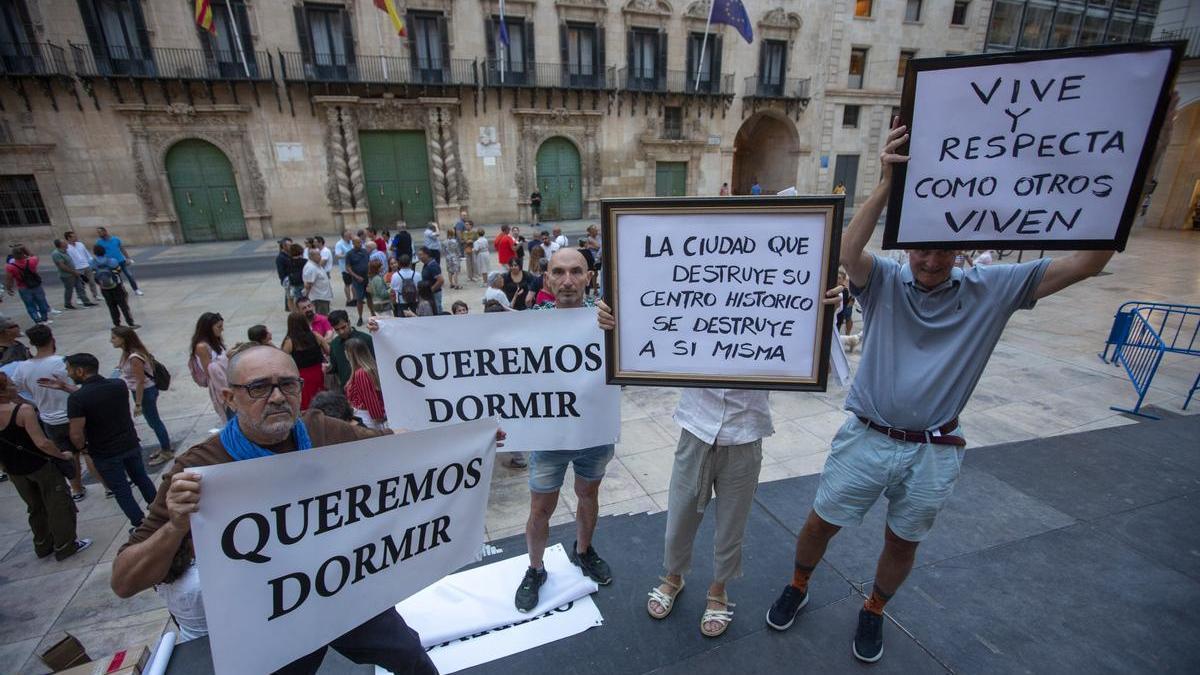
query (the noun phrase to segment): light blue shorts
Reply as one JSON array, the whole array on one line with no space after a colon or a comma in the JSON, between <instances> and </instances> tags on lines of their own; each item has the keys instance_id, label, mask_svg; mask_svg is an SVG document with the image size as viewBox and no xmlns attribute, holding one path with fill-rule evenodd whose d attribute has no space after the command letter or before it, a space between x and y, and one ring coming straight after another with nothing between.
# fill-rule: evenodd
<instances>
[{"instance_id":1,"label":"light blue shorts","mask_svg":"<svg viewBox=\"0 0 1200 675\"><path fill-rule=\"evenodd\" d=\"M929 532L938 514L949 498L960 472L964 448L955 446L899 441L871 429L852 415L836 433L822 473L812 509L825 521L843 527L861 524L866 514L882 494L888 498L887 525L896 535L908 541L921 542ZM960 427L949 435L963 436Z\"/></svg>"},{"instance_id":2,"label":"light blue shorts","mask_svg":"<svg viewBox=\"0 0 1200 675\"><path fill-rule=\"evenodd\" d=\"M531 453L529 464L529 486L532 493L556 493L562 486L568 465L573 464L574 472L577 478L592 482L601 480L604 476L607 465L614 455L615 447L612 443L573 451L536 451Z\"/></svg>"}]
</instances>

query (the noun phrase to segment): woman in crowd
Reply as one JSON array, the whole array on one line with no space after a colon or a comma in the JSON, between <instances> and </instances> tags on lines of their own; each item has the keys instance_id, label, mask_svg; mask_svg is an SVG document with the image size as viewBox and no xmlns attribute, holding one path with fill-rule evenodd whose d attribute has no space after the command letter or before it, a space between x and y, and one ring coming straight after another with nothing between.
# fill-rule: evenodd
<instances>
[{"instance_id":1,"label":"woman in crowd","mask_svg":"<svg viewBox=\"0 0 1200 675\"><path fill-rule=\"evenodd\" d=\"M134 403L134 416L143 415L147 423L156 435L159 445L159 450L148 458L147 464L152 467L173 459L172 445L168 432L158 412L157 403L159 392L154 378L155 361L134 330L130 327L118 326L112 328L110 342L114 348L121 350L121 355L118 366L122 378L131 392Z\"/></svg>"},{"instance_id":2,"label":"woman in crowd","mask_svg":"<svg viewBox=\"0 0 1200 675\"><path fill-rule=\"evenodd\" d=\"M511 309L510 302L504 291L504 276L497 274L492 276L483 296L482 300L485 310L490 302L495 302L501 305L505 311Z\"/></svg>"},{"instance_id":3,"label":"woman in crowd","mask_svg":"<svg viewBox=\"0 0 1200 675\"><path fill-rule=\"evenodd\" d=\"M221 393L227 386L226 372L227 362L226 348L223 339L223 318L219 313L206 312L199 317L190 344L189 370L197 385L207 388L215 411L223 424L231 416L231 412L225 405Z\"/></svg>"},{"instance_id":4,"label":"woman in crowd","mask_svg":"<svg viewBox=\"0 0 1200 675\"><path fill-rule=\"evenodd\" d=\"M388 261L388 270L384 276L385 281L389 286L394 275L400 268L398 259L394 257L389 256Z\"/></svg>"},{"instance_id":5,"label":"woman in crowd","mask_svg":"<svg viewBox=\"0 0 1200 675\"><path fill-rule=\"evenodd\" d=\"M527 308L527 303L531 276L523 271L520 260L515 257L509 261L507 273L502 277L503 281L502 288L511 308L515 310L523 310Z\"/></svg>"},{"instance_id":6,"label":"woman in crowd","mask_svg":"<svg viewBox=\"0 0 1200 675\"><path fill-rule=\"evenodd\" d=\"M542 258L539 262L539 274L537 278L534 305L540 305L547 302L551 303L555 302L555 297L546 286L544 282L548 267L548 259Z\"/></svg>"},{"instance_id":7,"label":"woman in crowd","mask_svg":"<svg viewBox=\"0 0 1200 675\"><path fill-rule=\"evenodd\" d=\"M368 271L369 277L368 290L371 296L373 312L377 315L393 315L393 302L391 289L384 277L380 259L370 260Z\"/></svg>"},{"instance_id":8,"label":"woman in crowd","mask_svg":"<svg viewBox=\"0 0 1200 675\"><path fill-rule=\"evenodd\" d=\"M481 280L483 286L487 288L489 281L490 259L490 252L489 243L484 229L480 227L476 229L477 236L473 245L473 250L475 257L475 266Z\"/></svg>"},{"instance_id":9,"label":"woman in crowd","mask_svg":"<svg viewBox=\"0 0 1200 675\"><path fill-rule=\"evenodd\" d=\"M312 399L316 394L324 389L324 370L323 363L329 354L329 344L320 336L313 332L305 315L299 312L292 312L287 319L287 333L281 345L282 350L291 355L298 369L303 382L301 397L301 410L307 410Z\"/></svg>"},{"instance_id":10,"label":"woman in crowd","mask_svg":"<svg viewBox=\"0 0 1200 675\"><path fill-rule=\"evenodd\" d=\"M454 228L450 228L447 232L445 241L443 245L443 256L442 261L448 287L452 289L462 289L458 277L460 272L462 251L458 234Z\"/></svg>"},{"instance_id":11,"label":"woman in crowd","mask_svg":"<svg viewBox=\"0 0 1200 675\"><path fill-rule=\"evenodd\" d=\"M352 338L346 342L346 353L352 374L344 389L348 400L355 410L355 415L364 421L365 425L370 428L382 430L387 428L385 408L376 363L366 343L360 339Z\"/></svg>"},{"instance_id":12,"label":"woman in crowd","mask_svg":"<svg viewBox=\"0 0 1200 675\"><path fill-rule=\"evenodd\" d=\"M435 314L434 307L435 307L432 287L428 282L420 281L417 285L417 302L415 310L405 310L404 316L411 317L432 316Z\"/></svg>"},{"instance_id":13,"label":"woman in crowd","mask_svg":"<svg viewBox=\"0 0 1200 675\"><path fill-rule=\"evenodd\" d=\"M273 342L273 337L268 327L262 324L258 324L249 328L247 332L247 337L249 342L265 346L275 346Z\"/></svg>"},{"instance_id":14,"label":"woman in crowd","mask_svg":"<svg viewBox=\"0 0 1200 675\"><path fill-rule=\"evenodd\" d=\"M529 250L529 262L528 271L533 275L540 275L540 262L545 259L545 251L535 239L534 244Z\"/></svg>"}]
</instances>

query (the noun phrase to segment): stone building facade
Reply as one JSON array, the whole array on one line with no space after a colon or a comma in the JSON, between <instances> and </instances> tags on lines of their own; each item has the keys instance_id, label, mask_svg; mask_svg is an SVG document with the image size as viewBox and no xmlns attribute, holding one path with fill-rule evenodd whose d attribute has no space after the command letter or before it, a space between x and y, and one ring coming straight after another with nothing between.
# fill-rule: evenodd
<instances>
[{"instance_id":1,"label":"stone building facade","mask_svg":"<svg viewBox=\"0 0 1200 675\"><path fill-rule=\"evenodd\" d=\"M416 228L431 219L450 223L462 207L483 223L529 221L531 192L542 193L542 220L597 218L601 198L667 194L714 195L728 182L735 194L747 192L756 178L767 193L793 185L802 193L827 193L841 181L854 204L878 181L876 157L899 93L904 58L981 51L991 10L991 0L745 0L755 39L749 45L731 26L713 25L704 39L708 0L506 0L502 44L498 0L408 0L404 5L407 35L401 38L371 0L212 0L215 33L197 29L191 0L0 0L0 231L4 240L43 246L64 231L107 226L131 244L161 244L310 234L373 224L391 230L399 219Z\"/></svg>"}]
</instances>

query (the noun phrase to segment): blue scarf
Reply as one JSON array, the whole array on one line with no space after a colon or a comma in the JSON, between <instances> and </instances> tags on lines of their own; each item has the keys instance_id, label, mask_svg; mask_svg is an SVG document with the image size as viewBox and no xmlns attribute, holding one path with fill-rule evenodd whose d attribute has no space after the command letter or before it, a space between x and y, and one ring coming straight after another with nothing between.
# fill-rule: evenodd
<instances>
[{"instance_id":1,"label":"blue scarf","mask_svg":"<svg viewBox=\"0 0 1200 675\"><path fill-rule=\"evenodd\" d=\"M271 456L275 454L250 441L241 430L235 414L229 420L220 433L220 440L229 455L236 461ZM305 426L298 418L291 432L295 435L298 451L304 451L312 448L312 443Z\"/></svg>"}]
</instances>

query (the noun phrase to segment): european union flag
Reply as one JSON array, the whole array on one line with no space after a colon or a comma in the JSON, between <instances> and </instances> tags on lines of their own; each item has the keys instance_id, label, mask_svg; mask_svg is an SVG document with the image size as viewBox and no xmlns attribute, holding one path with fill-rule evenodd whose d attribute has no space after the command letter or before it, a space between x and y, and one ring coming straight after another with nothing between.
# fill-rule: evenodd
<instances>
[{"instance_id":1,"label":"european union flag","mask_svg":"<svg viewBox=\"0 0 1200 675\"><path fill-rule=\"evenodd\" d=\"M500 13L499 28L499 33L498 38L500 43L504 45L506 49L510 46L510 40L506 25L504 2L505 1L501 0L499 9Z\"/></svg>"},{"instance_id":2,"label":"european union flag","mask_svg":"<svg viewBox=\"0 0 1200 675\"><path fill-rule=\"evenodd\" d=\"M753 32L751 22L742 0L714 0L710 12L710 23L730 25L739 32L748 43L753 43Z\"/></svg>"}]
</instances>

